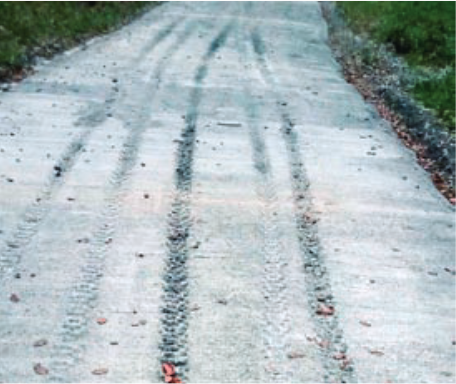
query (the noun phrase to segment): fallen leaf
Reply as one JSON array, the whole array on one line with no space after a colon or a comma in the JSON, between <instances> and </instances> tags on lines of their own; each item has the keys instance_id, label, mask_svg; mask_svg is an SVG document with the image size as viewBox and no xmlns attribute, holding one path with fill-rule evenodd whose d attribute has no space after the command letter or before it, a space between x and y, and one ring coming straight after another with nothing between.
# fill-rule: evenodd
<instances>
[{"instance_id":1,"label":"fallen leaf","mask_svg":"<svg viewBox=\"0 0 456 384\"><path fill-rule=\"evenodd\" d=\"M107 323L107 319L105 318L99 318L98 317L97 322L99 325L103 325Z\"/></svg>"},{"instance_id":2,"label":"fallen leaf","mask_svg":"<svg viewBox=\"0 0 456 384\"><path fill-rule=\"evenodd\" d=\"M49 370L40 363L36 363L38 364L35 364L33 368L34 368L34 372L39 375L47 375L49 372Z\"/></svg>"},{"instance_id":3,"label":"fallen leaf","mask_svg":"<svg viewBox=\"0 0 456 384\"><path fill-rule=\"evenodd\" d=\"M347 356L343 353L337 353L332 357L336 360L345 360Z\"/></svg>"},{"instance_id":4,"label":"fallen leaf","mask_svg":"<svg viewBox=\"0 0 456 384\"><path fill-rule=\"evenodd\" d=\"M92 372L93 375L105 375L109 372L108 368L96 368L98 369L94 369Z\"/></svg>"},{"instance_id":5,"label":"fallen leaf","mask_svg":"<svg viewBox=\"0 0 456 384\"><path fill-rule=\"evenodd\" d=\"M48 341L45 339L40 339L36 341L35 341L33 345L35 347L40 347L44 346L48 344Z\"/></svg>"},{"instance_id":6,"label":"fallen leaf","mask_svg":"<svg viewBox=\"0 0 456 384\"><path fill-rule=\"evenodd\" d=\"M329 316L333 315L335 311L334 307L330 305L322 304L320 303L316 311L316 312L318 315Z\"/></svg>"},{"instance_id":7,"label":"fallen leaf","mask_svg":"<svg viewBox=\"0 0 456 384\"><path fill-rule=\"evenodd\" d=\"M169 363L163 363L162 366L162 370L164 375L167 376L171 376L175 375L175 368L173 364Z\"/></svg>"}]
</instances>

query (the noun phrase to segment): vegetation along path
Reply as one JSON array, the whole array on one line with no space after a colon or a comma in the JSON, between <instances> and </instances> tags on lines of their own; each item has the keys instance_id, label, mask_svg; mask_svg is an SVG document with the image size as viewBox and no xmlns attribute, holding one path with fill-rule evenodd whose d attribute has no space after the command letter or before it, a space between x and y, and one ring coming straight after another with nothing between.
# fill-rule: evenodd
<instances>
[{"instance_id":1,"label":"vegetation along path","mask_svg":"<svg viewBox=\"0 0 456 384\"><path fill-rule=\"evenodd\" d=\"M67 52L36 68L36 73L0 94L0 382L446 382L455 380L455 265L454 208L437 192L428 174L417 164L413 153L402 145L391 128L351 85L347 84L327 44L327 29L318 3L179 2L162 4L118 31Z\"/></svg>"}]
</instances>

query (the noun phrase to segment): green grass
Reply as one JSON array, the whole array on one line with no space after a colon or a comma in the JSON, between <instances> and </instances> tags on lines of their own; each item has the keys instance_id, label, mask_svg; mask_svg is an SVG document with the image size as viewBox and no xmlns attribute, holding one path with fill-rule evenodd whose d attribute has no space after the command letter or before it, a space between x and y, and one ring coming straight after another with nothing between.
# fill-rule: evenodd
<instances>
[{"instance_id":1,"label":"green grass","mask_svg":"<svg viewBox=\"0 0 456 384\"><path fill-rule=\"evenodd\" d=\"M433 1L415 2L390 2L375 2L337 2L338 7L342 9L352 29L358 33L366 33L378 42L392 44L398 54L402 55L411 66L423 66L431 68L437 68L450 67L450 72L443 78L437 78L419 83L412 91L416 98L422 102L424 106L433 110L443 120L450 130L454 131L455 121L455 2L437 2Z\"/></svg>"},{"instance_id":2,"label":"green grass","mask_svg":"<svg viewBox=\"0 0 456 384\"><path fill-rule=\"evenodd\" d=\"M7 68L18 68L29 63L32 49L49 46L57 44L63 47L69 47L91 36L111 30L138 13L153 2L21 2L5 1L0 3L0 67Z\"/></svg>"}]
</instances>

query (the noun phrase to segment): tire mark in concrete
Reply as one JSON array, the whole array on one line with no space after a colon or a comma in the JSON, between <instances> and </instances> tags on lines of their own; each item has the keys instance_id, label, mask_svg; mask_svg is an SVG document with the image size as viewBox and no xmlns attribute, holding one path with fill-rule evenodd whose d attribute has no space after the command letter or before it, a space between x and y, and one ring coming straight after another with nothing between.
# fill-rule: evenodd
<instances>
[{"instance_id":1,"label":"tire mark in concrete","mask_svg":"<svg viewBox=\"0 0 456 384\"><path fill-rule=\"evenodd\" d=\"M194 86L190 95L190 104L187 110L185 124L177 151L175 178L175 195L169 215L167 242L168 254L163 279L163 300L161 324L162 335L160 349L162 354L161 363L170 363L176 366L178 376L183 380L187 379L188 366L187 343L188 317L188 272L187 268L188 252L187 240L190 234L191 226L191 199L193 164L193 158L197 133L198 110L202 97L202 85L208 73L209 64L215 54L224 45L232 26L232 22L224 27L211 43L198 68L194 77Z\"/></svg>"},{"instance_id":2,"label":"tire mark in concrete","mask_svg":"<svg viewBox=\"0 0 456 384\"><path fill-rule=\"evenodd\" d=\"M273 382L289 382L291 375L287 370L285 362L287 361L287 337L290 327L290 319L289 306L287 302L287 281L285 275L286 260L285 253L280 237L276 215L277 209L277 196L272 174L270 161L264 138L255 121L256 113L252 107L250 111L251 115L249 119L249 133L251 145L253 149L253 164L257 174L257 195L262 206L260 223L263 242L261 246L261 253L263 257L263 277L264 317L265 327L264 325L266 355L268 360L266 370Z\"/></svg>"},{"instance_id":3,"label":"tire mark in concrete","mask_svg":"<svg viewBox=\"0 0 456 384\"><path fill-rule=\"evenodd\" d=\"M287 359L288 339L290 328L291 319L287 294L288 288L285 269L287 262L277 219L278 202L276 188L273 178L270 159L263 132L258 125L259 116L257 103L253 99L251 88L247 87L244 90L245 99L242 103L245 109L249 131L249 137L252 150L252 159L256 174L257 197L261 205L261 219L259 223L262 242L260 249L263 264L262 291L264 300L263 319L264 323L263 327L265 354L266 359L265 370L271 382L291 382L292 374L286 363ZM242 44L240 53L247 63L251 59L250 50L245 45L250 43L249 38L242 27L240 37ZM252 5L246 3L247 12Z\"/></svg>"},{"instance_id":4,"label":"tire mark in concrete","mask_svg":"<svg viewBox=\"0 0 456 384\"><path fill-rule=\"evenodd\" d=\"M333 297L330 279L325 263L318 236L317 221L313 215L311 198L309 190L309 183L300 149L298 134L294 128L294 124L285 107L285 103L276 94L275 98L282 123L281 133L287 152L295 211L295 216L298 239L305 269L307 297L311 315L318 338L317 342L326 372L325 381L356 382L353 361L348 358L348 349L343 339L343 332L338 320L337 307ZM277 92L277 82L267 62L265 45L256 27L251 32L251 41L260 71L266 82L273 90L273 92ZM323 307L335 309L335 313L327 316L320 314Z\"/></svg>"},{"instance_id":5,"label":"tire mark in concrete","mask_svg":"<svg viewBox=\"0 0 456 384\"><path fill-rule=\"evenodd\" d=\"M89 105L86 112L75 122L75 126L85 126L81 134L70 142L55 164L47 182L35 198L34 202L27 207L16 229L7 241L5 246L0 255L0 279L13 275L20 263L22 255L24 254L27 246L32 242L42 223L52 206L52 201L65 182L65 177L71 172L79 157L87 145L96 128L106 120L106 112L115 106L117 95L116 91L111 91L105 102L100 105ZM138 57L142 58L149 53L169 35L182 21L182 18L171 23L161 30L141 52ZM139 61L135 58L132 62L132 66Z\"/></svg>"},{"instance_id":6,"label":"tire mark in concrete","mask_svg":"<svg viewBox=\"0 0 456 384\"><path fill-rule=\"evenodd\" d=\"M195 31L191 23L176 38L159 60L151 78L154 82L154 86L149 88L143 95L143 104L144 111L138 115L138 120L131 124L134 128L130 129L119 156L116 167L109 180L109 189L104 202L104 207L98 220L101 226L93 233L91 245L88 252L84 257L84 263L77 279L66 298L64 305L64 317L57 342L52 352L52 362L50 370L50 380L54 382L71 382L69 371L77 364L78 356L82 354L84 347L82 339L87 330L90 311L95 307L100 283L103 276L105 261L110 245L114 240L119 212L122 207L122 200L128 188L126 184L132 170L136 166L143 136L148 127L148 123L151 113L149 105L153 99L167 65L172 57L191 35Z\"/></svg>"}]
</instances>

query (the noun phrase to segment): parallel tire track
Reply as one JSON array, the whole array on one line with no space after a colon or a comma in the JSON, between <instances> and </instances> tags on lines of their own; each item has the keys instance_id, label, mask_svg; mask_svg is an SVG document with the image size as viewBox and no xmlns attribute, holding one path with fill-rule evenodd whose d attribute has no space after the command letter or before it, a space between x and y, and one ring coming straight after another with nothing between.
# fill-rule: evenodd
<instances>
[{"instance_id":1,"label":"parallel tire track","mask_svg":"<svg viewBox=\"0 0 456 384\"><path fill-rule=\"evenodd\" d=\"M253 98L250 87L244 90L245 98L243 104L247 117L253 164L257 176L256 191L261 207L260 227L262 243L260 249L263 264L262 291L264 300L263 319L263 328L265 355L267 359L265 369L271 382L291 382L292 373L287 366L287 352L289 345L288 337L290 329L291 317L288 299L288 287L285 270L287 263L286 256L277 219L278 203L276 188L272 172L270 159L263 131L258 125L258 107ZM242 46L241 55L250 59L249 38L242 27L240 35Z\"/></svg>"},{"instance_id":2,"label":"parallel tire track","mask_svg":"<svg viewBox=\"0 0 456 384\"><path fill-rule=\"evenodd\" d=\"M178 145L175 174L175 195L169 215L167 242L168 254L163 279L163 300L161 324L161 330L162 334L160 348L162 356L161 363L170 363L176 367L178 376L183 380L187 379L188 364L187 345L188 317L188 269L187 265L188 257L188 247L187 240L190 234L191 226L191 198L193 167L193 158L197 133L198 110L202 97L202 85L208 73L209 64L215 54L224 45L233 24L227 24L211 43L198 68L194 77L194 86L190 95L190 102L186 116L185 125Z\"/></svg>"},{"instance_id":3,"label":"parallel tire track","mask_svg":"<svg viewBox=\"0 0 456 384\"><path fill-rule=\"evenodd\" d=\"M48 181L33 202L26 208L22 218L16 229L10 237L0 255L0 278L13 275L20 263L22 255L24 254L27 246L32 242L42 223L51 209L53 200L65 181L65 177L70 173L84 149L87 145L96 128L103 123L106 118L106 111L115 106L117 93L112 91L101 108L89 109L86 115L81 116L75 124L86 126L80 135L71 141L54 166ZM149 53L173 31L182 20L180 19L171 23L161 30L156 35L139 54L138 58L133 60L133 65Z\"/></svg>"},{"instance_id":4,"label":"parallel tire track","mask_svg":"<svg viewBox=\"0 0 456 384\"><path fill-rule=\"evenodd\" d=\"M320 347L320 352L326 372L325 381L355 382L355 375L353 362L347 356L347 346L343 340L343 332L339 324L336 305L334 301L330 281L321 250L317 231L316 220L313 215L311 199L309 191L309 182L301 155L298 135L283 103L279 103L278 94L275 98L277 103L282 122L281 133L287 152L295 211L296 226L300 248L304 264L306 280L306 287L311 315L318 338L317 342ZM251 41L260 71L266 82L273 89L277 89L277 83L267 63L265 45L256 28L251 33ZM334 315L325 316L318 313L322 306L331 307L336 310Z\"/></svg>"},{"instance_id":5,"label":"parallel tire track","mask_svg":"<svg viewBox=\"0 0 456 384\"><path fill-rule=\"evenodd\" d=\"M262 207L260 227L261 225L263 243L261 249L264 264L263 271L263 295L265 302L264 306L265 336L265 345L270 377L275 382L290 382L291 372L287 372L285 363L287 359L287 342L290 325L289 305L287 301L287 283L285 271L286 262L284 249L280 237L276 214L277 210L277 196L272 174L270 162L264 138L253 117L249 124L250 143L253 149L253 161L257 176L257 195Z\"/></svg>"},{"instance_id":6,"label":"parallel tire track","mask_svg":"<svg viewBox=\"0 0 456 384\"><path fill-rule=\"evenodd\" d=\"M93 235L90 249L84 258L84 264L76 281L67 298L64 309L64 317L58 340L53 351L53 359L51 367L51 380L55 382L69 382L68 371L77 363L78 356L82 353L84 346L81 338L87 331L88 320L91 309L95 306L101 279L103 275L105 260L116 229L117 221L122 204L123 197L128 188L126 184L133 169L137 163L139 152L144 134L148 127L147 123L151 114L150 107L145 107L140 120L133 124L125 141L117 161L117 165L109 181L109 190L104 202L104 207L98 220L100 225ZM162 77L165 66L171 58L192 34L194 25L190 24L176 38L175 43L171 44L158 62L152 77L155 86L149 88L143 96L143 104L150 104ZM156 40L155 48L169 33Z\"/></svg>"}]
</instances>

